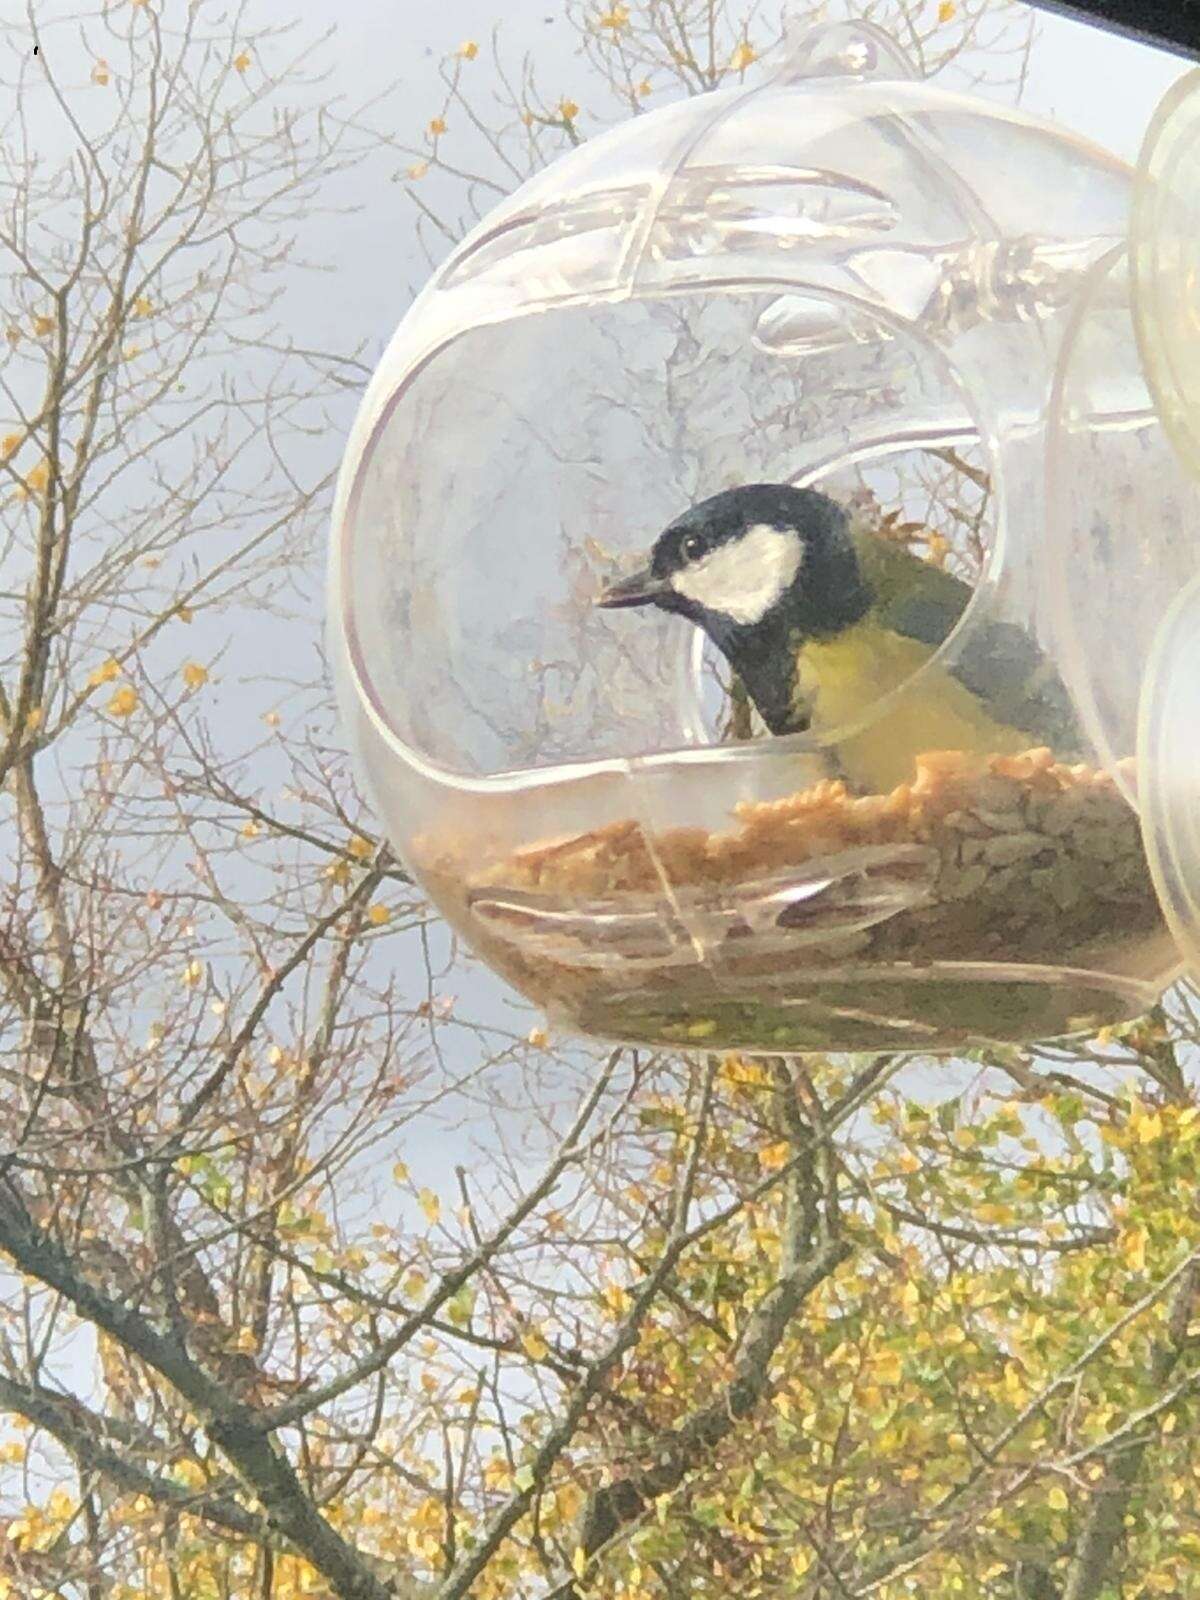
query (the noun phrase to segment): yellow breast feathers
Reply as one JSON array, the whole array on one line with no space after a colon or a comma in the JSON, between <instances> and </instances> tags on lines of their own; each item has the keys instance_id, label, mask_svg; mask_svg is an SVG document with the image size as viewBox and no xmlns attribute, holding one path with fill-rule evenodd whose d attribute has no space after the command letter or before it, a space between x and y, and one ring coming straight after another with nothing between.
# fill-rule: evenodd
<instances>
[{"instance_id":1,"label":"yellow breast feathers","mask_svg":"<svg viewBox=\"0 0 1200 1600\"><path fill-rule=\"evenodd\" d=\"M849 730L845 740L836 739L833 746L850 783L869 792L886 792L913 778L915 756L930 750L958 750L980 755L1018 753L1030 744L1029 736L991 720L985 705L943 668L935 665L904 691L903 687L935 653L932 647L890 631L868 618L827 641L809 641L797 656L797 697L808 709L813 731L827 736L843 728ZM884 696L901 690L883 711L877 709Z\"/></svg>"}]
</instances>

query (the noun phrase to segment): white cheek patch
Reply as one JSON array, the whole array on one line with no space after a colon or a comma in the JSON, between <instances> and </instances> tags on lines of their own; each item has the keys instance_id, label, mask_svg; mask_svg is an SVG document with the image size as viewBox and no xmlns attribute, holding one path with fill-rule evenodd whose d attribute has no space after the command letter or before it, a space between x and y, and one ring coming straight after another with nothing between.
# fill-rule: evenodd
<instances>
[{"instance_id":1,"label":"white cheek patch","mask_svg":"<svg viewBox=\"0 0 1200 1600\"><path fill-rule=\"evenodd\" d=\"M804 546L797 532L760 523L749 528L743 536L716 549L673 575L670 582L679 594L710 611L719 612L741 625L755 625L782 597L794 582L803 560Z\"/></svg>"}]
</instances>

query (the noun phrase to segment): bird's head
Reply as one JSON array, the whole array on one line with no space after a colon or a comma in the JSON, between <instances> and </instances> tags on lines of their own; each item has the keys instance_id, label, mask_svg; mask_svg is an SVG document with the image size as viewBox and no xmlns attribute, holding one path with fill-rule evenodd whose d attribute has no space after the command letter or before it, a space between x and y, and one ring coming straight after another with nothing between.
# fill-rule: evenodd
<instances>
[{"instance_id":1,"label":"bird's head","mask_svg":"<svg viewBox=\"0 0 1200 1600\"><path fill-rule=\"evenodd\" d=\"M778 623L804 637L828 636L862 617L869 603L850 536L848 515L836 501L814 490L782 485L749 485L720 493L685 512L658 535L644 569L605 588L595 603L606 608L650 605L685 616L703 629L725 651L766 628L775 633Z\"/></svg>"}]
</instances>

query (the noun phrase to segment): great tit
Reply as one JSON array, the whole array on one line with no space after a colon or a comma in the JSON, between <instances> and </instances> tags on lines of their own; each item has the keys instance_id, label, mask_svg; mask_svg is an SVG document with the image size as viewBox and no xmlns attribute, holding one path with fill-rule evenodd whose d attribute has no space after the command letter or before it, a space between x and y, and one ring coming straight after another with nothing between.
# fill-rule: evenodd
<instances>
[{"instance_id":1,"label":"great tit","mask_svg":"<svg viewBox=\"0 0 1200 1600\"><path fill-rule=\"evenodd\" d=\"M915 756L929 750L955 750L977 755L1011 754L1048 744L1062 760L1079 754L1079 734L1068 692L1030 634L1012 623L980 618L949 662L927 663L956 625L974 592L967 583L858 525L843 505L819 491L759 483L722 492L689 509L660 533L645 569L608 586L596 602L607 609L652 604L700 626L730 664L772 735L811 731L833 745L842 774L856 787L883 793L914 777ZM922 673L878 718L870 715L881 699Z\"/></svg>"}]
</instances>

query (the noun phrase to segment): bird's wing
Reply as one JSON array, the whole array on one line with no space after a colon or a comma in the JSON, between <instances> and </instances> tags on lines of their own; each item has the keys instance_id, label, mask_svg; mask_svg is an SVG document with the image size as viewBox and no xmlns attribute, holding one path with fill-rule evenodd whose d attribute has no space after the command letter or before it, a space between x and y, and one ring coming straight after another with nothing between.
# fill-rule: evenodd
<instances>
[{"instance_id":1,"label":"bird's wing","mask_svg":"<svg viewBox=\"0 0 1200 1600\"><path fill-rule=\"evenodd\" d=\"M948 668L953 676L984 703L993 719L1051 747L1062 758L1077 758L1083 754L1083 743L1071 698L1055 667L1028 632L1016 624L985 618L969 631L957 656ZM969 585L953 575L924 562L902 548L865 535L859 547L864 572L876 598L877 618L884 627L933 647L942 643L956 625L973 593Z\"/></svg>"}]
</instances>

